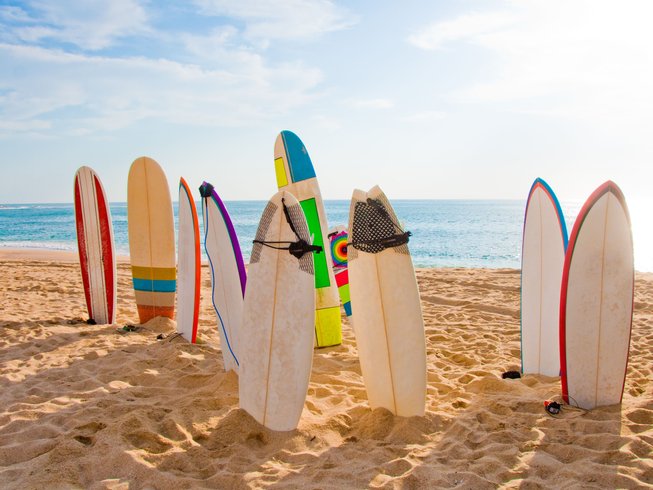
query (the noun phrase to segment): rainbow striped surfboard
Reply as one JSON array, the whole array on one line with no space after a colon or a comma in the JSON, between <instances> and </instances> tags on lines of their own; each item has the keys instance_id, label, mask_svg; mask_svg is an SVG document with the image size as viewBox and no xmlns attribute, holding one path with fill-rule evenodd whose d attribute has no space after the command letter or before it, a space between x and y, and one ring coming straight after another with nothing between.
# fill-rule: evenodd
<instances>
[{"instance_id":1,"label":"rainbow striped surfboard","mask_svg":"<svg viewBox=\"0 0 653 490\"><path fill-rule=\"evenodd\" d=\"M166 176L158 163L147 157L140 157L135 160L130 168L128 180L128 229L133 282L140 323L144 323L157 316L174 317L176 281L176 267L174 221L171 199Z\"/></svg>"},{"instance_id":2,"label":"rainbow striped surfboard","mask_svg":"<svg viewBox=\"0 0 653 490\"><path fill-rule=\"evenodd\" d=\"M349 280L347 264L347 246L348 234L345 226L340 225L329 229L329 235L330 247L333 264L335 279L337 285L341 303L348 317L352 315L349 287Z\"/></svg>"}]
</instances>

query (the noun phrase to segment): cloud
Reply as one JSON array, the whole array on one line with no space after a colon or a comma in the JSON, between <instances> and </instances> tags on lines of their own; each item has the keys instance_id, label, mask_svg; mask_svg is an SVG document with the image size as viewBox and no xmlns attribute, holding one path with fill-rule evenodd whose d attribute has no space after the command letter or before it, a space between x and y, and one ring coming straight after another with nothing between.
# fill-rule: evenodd
<instances>
[{"instance_id":1,"label":"cloud","mask_svg":"<svg viewBox=\"0 0 653 490\"><path fill-rule=\"evenodd\" d=\"M443 49L447 43L458 41L465 41L479 43L483 36L511 25L519 18L512 13L508 12L491 12L487 13L475 12L462 15L452 20L443 21L434 23L422 29L408 38L408 42L421 49L430 50Z\"/></svg>"},{"instance_id":2,"label":"cloud","mask_svg":"<svg viewBox=\"0 0 653 490\"><path fill-rule=\"evenodd\" d=\"M653 44L653 31L650 27L650 19L653 15L653 4L645 0L633 0L622 2L579 0L536 0L528 2L504 1L498 11L477 12L430 24L408 38L409 42L418 48L431 50L456 49L462 44L480 47L476 60L483 56L484 66L492 66L473 81L449 94L449 98L459 102L484 103L502 103L504 110L545 116L607 121L617 124L631 120L650 121L650 113L653 109L653 97L650 88L653 84L653 66L650 62L650 48ZM462 61L469 64L472 58L467 52Z\"/></svg>"},{"instance_id":3,"label":"cloud","mask_svg":"<svg viewBox=\"0 0 653 490\"><path fill-rule=\"evenodd\" d=\"M0 48L0 57L4 60L0 67L0 108L3 113L3 132L50 128L54 131L76 133L87 131L119 129L149 118L177 124L235 126L265 120L304 104L313 97L312 92L321 79L321 72L298 63L285 63L272 67L259 57L253 56L243 59L236 69L207 69L200 66L161 59L103 57L69 53L32 46L19 46L3 44ZM37 73L48 73L44 81Z\"/></svg>"},{"instance_id":4,"label":"cloud","mask_svg":"<svg viewBox=\"0 0 653 490\"><path fill-rule=\"evenodd\" d=\"M392 100L385 98L375 98L373 99L366 99L352 100L351 103L354 107L362 109L388 109L393 108L395 104Z\"/></svg>"},{"instance_id":5,"label":"cloud","mask_svg":"<svg viewBox=\"0 0 653 490\"><path fill-rule=\"evenodd\" d=\"M258 40L275 40L310 39L326 33L346 28L354 24L356 20L349 12L328 0L287 0L272 2L265 0L195 0L195 4L199 7L204 15L227 17L245 22L244 34L246 38Z\"/></svg>"},{"instance_id":6,"label":"cloud","mask_svg":"<svg viewBox=\"0 0 653 490\"><path fill-rule=\"evenodd\" d=\"M118 39L148 31L148 17L144 8L135 0L113 0L109 2L98 0L57 0L56 2L40 1L26 2L29 10L18 7L3 7L0 13L0 17L5 24L4 41L35 43L46 42L69 43L83 50L95 51L109 47Z\"/></svg>"},{"instance_id":7,"label":"cloud","mask_svg":"<svg viewBox=\"0 0 653 490\"><path fill-rule=\"evenodd\" d=\"M200 11L184 6L141 2L137 0L89 1L62 0L57 2L34 0L19 7L0 7L0 111L3 119L0 135L21 134L81 134L119 129L150 119L177 124L235 126L261 122L289 112L314 100L323 75L320 70L299 60L285 59L269 47L270 39L305 39L349 25L345 11L326 0L278 2L273 9L265 2L199 1ZM257 38L253 44L247 37Z\"/></svg>"},{"instance_id":8,"label":"cloud","mask_svg":"<svg viewBox=\"0 0 653 490\"><path fill-rule=\"evenodd\" d=\"M441 111L423 111L408 115L401 118L402 122L421 124L425 124L432 123L436 121L440 121L446 117L446 113Z\"/></svg>"}]
</instances>

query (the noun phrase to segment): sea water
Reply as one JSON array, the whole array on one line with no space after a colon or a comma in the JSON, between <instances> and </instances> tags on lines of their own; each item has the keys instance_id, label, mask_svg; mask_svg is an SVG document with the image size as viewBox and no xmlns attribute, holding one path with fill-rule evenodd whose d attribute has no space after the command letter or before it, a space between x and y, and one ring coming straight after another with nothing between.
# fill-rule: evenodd
<instances>
[{"instance_id":1,"label":"sea water","mask_svg":"<svg viewBox=\"0 0 653 490\"><path fill-rule=\"evenodd\" d=\"M403 227L412 233L409 246L416 267L520 268L521 242L525 202L520 200L393 200L392 204ZM73 204L0 204L0 247L77 251L77 246ZM252 243L266 201L229 201L225 203L233 221L246 263L251 253ZM129 255L126 203L111 203L116 252L120 255ZM325 207L329 225L348 224L349 200L326 200ZM569 231L580 208L578 203L562 203ZM639 261L636 248L636 269L646 271L653 270L653 262L644 255ZM175 221L177 220L177 204L174 203ZM201 223L201 204L197 203Z\"/></svg>"}]
</instances>

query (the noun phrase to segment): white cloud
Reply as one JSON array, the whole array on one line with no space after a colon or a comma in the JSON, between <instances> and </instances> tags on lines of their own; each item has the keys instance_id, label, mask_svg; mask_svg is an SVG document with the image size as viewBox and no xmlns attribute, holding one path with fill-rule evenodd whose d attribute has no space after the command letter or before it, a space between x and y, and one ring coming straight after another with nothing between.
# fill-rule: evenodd
<instances>
[{"instance_id":1,"label":"white cloud","mask_svg":"<svg viewBox=\"0 0 653 490\"><path fill-rule=\"evenodd\" d=\"M338 119L328 116L320 115L316 115L311 117L311 119L316 126L323 129L330 131L335 131L341 129L342 125Z\"/></svg>"},{"instance_id":2,"label":"white cloud","mask_svg":"<svg viewBox=\"0 0 653 490\"><path fill-rule=\"evenodd\" d=\"M238 19L246 23L244 34L247 38L259 40L292 39L306 39L315 37L325 33L349 27L356 21L350 13L328 0L287 0L272 2L265 0L194 0L205 15L222 16Z\"/></svg>"},{"instance_id":3,"label":"white cloud","mask_svg":"<svg viewBox=\"0 0 653 490\"><path fill-rule=\"evenodd\" d=\"M375 98L373 99L366 99L352 100L351 102L354 107L362 109L388 109L393 108L395 104L392 100L385 98Z\"/></svg>"},{"instance_id":4,"label":"white cloud","mask_svg":"<svg viewBox=\"0 0 653 490\"><path fill-rule=\"evenodd\" d=\"M48 41L73 44L82 49L91 51L103 49L113 44L116 39L142 33L148 31L148 17L143 7L135 0L113 0L109 2L101 0L57 0L56 2L46 1L27 2L37 15L32 16L24 10L17 7L6 7L0 13L0 18L6 22L10 22L12 26L5 26L4 40L33 43Z\"/></svg>"},{"instance_id":5,"label":"white cloud","mask_svg":"<svg viewBox=\"0 0 653 490\"><path fill-rule=\"evenodd\" d=\"M512 24L518 19L515 15L509 12L492 12L486 13L475 12L466 14L455 19L433 23L407 38L409 42L419 48L427 50L441 49L448 43L456 41L466 41L477 42L486 34L494 32Z\"/></svg>"},{"instance_id":6,"label":"white cloud","mask_svg":"<svg viewBox=\"0 0 653 490\"><path fill-rule=\"evenodd\" d=\"M527 2L506 1L498 12L473 13L434 23L409 38L412 44L423 49L455 49L458 42L483 48L486 63L493 60L494 68L486 71L473 82L451 94L458 101L481 103L502 103L507 111L607 122L612 124L651 123L650 113L653 109L653 64L651 60L653 4L645 0L631 0L620 2L585 0L536 0ZM463 61L470 63L468 55Z\"/></svg>"},{"instance_id":7,"label":"white cloud","mask_svg":"<svg viewBox=\"0 0 653 490\"><path fill-rule=\"evenodd\" d=\"M426 124L431 123L442 120L446 117L446 113L441 111L422 111L416 113L405 116L401 119L403 122L421 124Z\"/></svg>"},{"instance_id":8,"label":"white cloud","mask_svg":"<svg viewBox=\"0 0 653 490\"><path fill-rule=\"evenodd\" d=\"M161 7L153 3L140 5L139 0L88 1L64 0L56 2L32 0L28 8L0 7L0 110L3 116L0 135L44 133L49 134L79 134L123 128L149 118L172 123L233 126L259 122L285 114L315 98L317 87L322 79L321 71L300 61L269 61L263 55L269 52L260 48L267 38L251 43L245 36L267 36L272 39L311 37L346 25L343 11L328 1L284 2L272 8L265 2L202 2L202 12L192 12L181 6ZM178 13L189 17L190 24L180 23L176 30L155 30L154 24ZM215 16L215 25L209 32L193 29L192 24L202 15ZM157 58L150 48L139 49L139 42L157 39L159 53L166 53L166 58ZM115 55L98 55L97 51L113 47ZM275 34L265 31L265 26L274 27Z\"/></svg>"},{"instance_id":9,"label":"white cloud","mask_svg":"<svg viewBox=\"0 0 653 490\"><path fill-rule=\"evenodd\" d=\"M4 131L16 131L52 127L55 131L72 133L81 131L108 130L125 127L150 118L168 122L195 125L217 125L234 126L262 121L286 112L310 100L314 89L321 79L320 72L297 63L269 66L258 56L247 57L227 69L206 69L197 65L142 58L114 58L73 54L36 47L5 45L0 45L0 57L4 60L0 67L0 108L3 112ZM37 77L36 73L47 74L47 78Z\"/></svg>"}]
</instances>

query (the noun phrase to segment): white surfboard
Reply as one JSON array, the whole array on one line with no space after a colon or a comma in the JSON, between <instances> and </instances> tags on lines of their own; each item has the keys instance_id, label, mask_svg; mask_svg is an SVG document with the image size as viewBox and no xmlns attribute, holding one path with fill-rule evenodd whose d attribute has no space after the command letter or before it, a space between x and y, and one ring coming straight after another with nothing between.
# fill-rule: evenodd
<instances>
[{"instance_id":1,"label":"white surfboard","mask_svg":"<svg viewBox=\"0 0 653 490\"><path fill-rule=\"evenodd\" d=\"M287 431L296 429L305 402L312 362L314 336L315 298L313 252L304 253L300 258L280 248L299 241L298 236L306 242L310 240L307 223L300 204L293 195L281 190L271 198L264 211L257 232L248 269L248 278L241 331L239 384L240 406L262 424L272 430Z\"/></svg>"},{"instance_id":2,"label":"white surfboard","mask_svg":"<svg viewBox=\"0 0 653 490\"><path fill-rule=\"evenodd\" d=\"M543 374L549 376L560 376L559 321L560 289L567 239L567 230L559 202L552 190L546 182L538 178L531 187L526 206L523 232L521 278L521 350L522 372L526 374Z\"/></svg>"},{"instance_id":3,"label":"white surfboard","mask_svg":"<svg viewBox=\"0 0 653 490\"><path fill-rule=\"evenodd\" d=\"M362 372L371 408L383 407L400 416L422 416L425 411L426 387L426 357L424 328L419 293L414 270L407 244L409 234L402 229L388 200L379 187L375 186L368 192L355 190L352 197L349 221L350 243L348 247L348 269L353 323Z\"/></svg>"},{"instance_id":4,"label":"white surfboard","mask_svg":"<svg viewBox=\"0 0 653 490\"><path fill-rule=\"evenodd\" d=\"M243 304L246 282L246 272L240 247L237 236L227 209L212 185L204 181L200 188L205 234L205 248L209 261L212 285L212 300L217 319L225 370L237 372L239 363L238 355L239 333L242 321Z\"/></svg>"},{"instance_id":5,"label":"white surfboard","mask_svg":"<svg viewBox=\"0 0 653 490\"><path fill-rule=\"evenodd\" d=\"M179 186L178 231L177 291L177 329L185 339L192 343L196 343L199 316L200 282L201 263L199 225L197 212L191 191L186 181L181 177Z\"/></svg>"},{"instance_id":6,"label":"white surfboard","mask_svg":"<svg viewBox=\"0 0 653 490\"><path fill-rule=\"evenodd\" d=\"M90 167L81 166L75 175L74 196L76 227L81 270L87 308L90 318L98 324L110 324L115 322L117 290L117 278L113 229L109 205L104 189L98 176Z\"/></svg>"},{"instance_id":7,"label":"white surfboard","mask_svg":"<svg viewBox=\"0 0 653 490\"><path fill-rule=\"evenodd\" d=\"M565 402L587 409L620 403L623 392L629 351L634 297L634 270L633 247L630 219L624 196L616 184L609 181L599 187L588 199L581 210L572 229L564 266L561 296L560 325L562 394Z\"/></svg>"}]
</instances>

